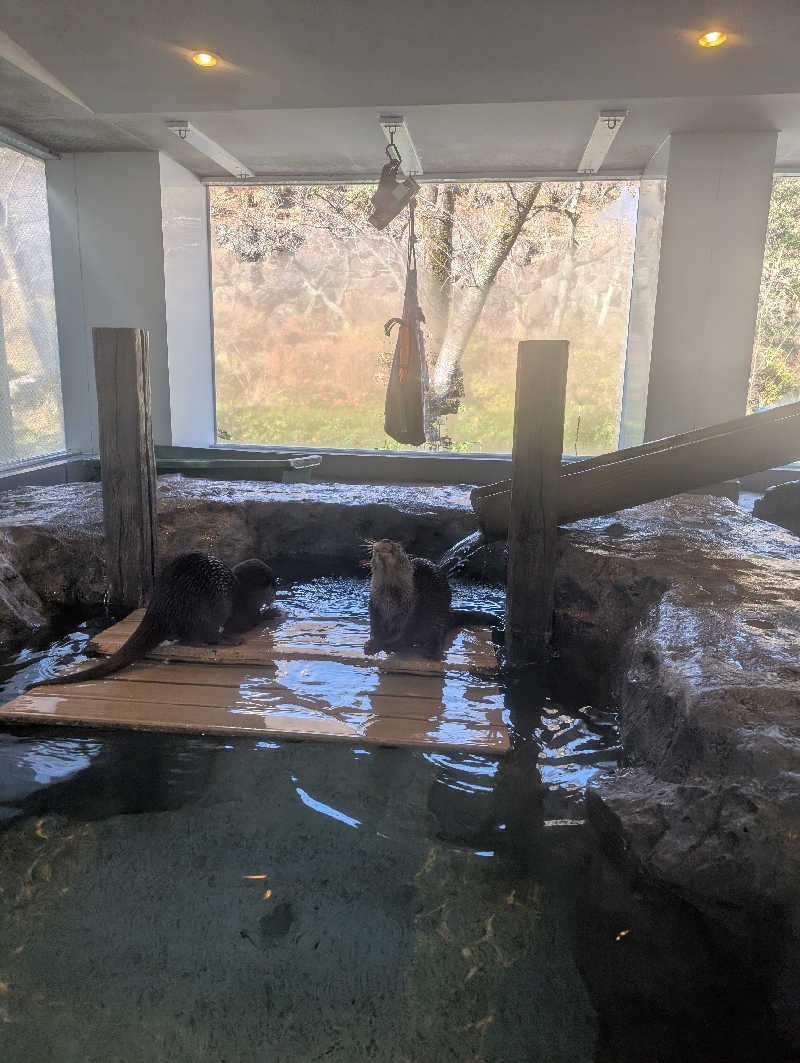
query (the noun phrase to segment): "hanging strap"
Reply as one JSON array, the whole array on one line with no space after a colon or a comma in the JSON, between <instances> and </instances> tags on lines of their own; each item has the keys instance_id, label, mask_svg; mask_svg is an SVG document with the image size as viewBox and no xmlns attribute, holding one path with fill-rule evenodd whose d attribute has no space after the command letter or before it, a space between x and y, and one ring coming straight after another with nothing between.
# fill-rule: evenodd
<instances>
[{"instance_id":1,"label":"hanging strap","mask_svg":"<svg viewBox=\"0 0 800 1063\"><path fill-rule=\"evenodd\" d=\"M416 269L417 264L416 255L415 230L415 197L412 197L408 205L409 214L408 235L407 270Z\"/></svg>"},{"instance_id":2,"label":"hanging strap","mask_svg":"<svg viewBox=\"0 0 800 1063\"><path fill-rule=\"evenodd\" d=\"M410 355L410 341L409 330L417 327L418 308L415 304L412 310L415 319L409 321L403 320L400 326L397 356L398 375L402 383L407 377ZM415 202L413 198L409 203L408 245L407 254L407 274L416 269L417 264L416 257L415 234ZM407 275L407 286L410 281Z\"/></svg>"}]
</instances>

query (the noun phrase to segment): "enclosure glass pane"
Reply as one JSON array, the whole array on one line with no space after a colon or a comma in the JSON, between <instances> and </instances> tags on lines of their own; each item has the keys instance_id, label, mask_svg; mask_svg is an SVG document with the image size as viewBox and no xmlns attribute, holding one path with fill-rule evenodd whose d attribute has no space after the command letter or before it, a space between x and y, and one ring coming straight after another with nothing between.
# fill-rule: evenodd
<instances>
[{"instance_id":1,"label":"enclosure glass pane","mask_svg":"<svg viewBox=\"0 0 800 1063\"><path fill-rule=\"evenodd\" d=\"M666 180L662 178L643 178L639 183L638 206L625 366L619 444L621 448L640 445L644 440L648 388L660 260L660 250L666 192Z\"/></svg>"},{"instance_id":2,"label":"enclosure glass pane","mask_svg":"<svg viewBox=\"0 0 800 1063\"><path fill-rule=\"evenodd\" d=\"M800 177L776 177L773 184L758 311L748 403L749 412L800 399Z\"/></svg>"},{"instance_id":3,"label":"enclosure glass pane","mask_svg":"<svg viewBox=\"0 0 800 1063\"><path fill-rule=\"evenodd\" d=\"M63 451L65 444L45 171L44 162L0 145L0 467L35 457Z\"/></svg>"},{"instance_id":4,"label":"enclosure glass pane","mask_svg":"<svg viewBox=\"0 0 800 1063\"><path fill-rule=\"evenodd\" d=\"M506 454L512 445L516 348L520 339L567 339L571 343L564 447L567 453L592 454L615 449L618 441L638 193L637 182L544 183L423 185L417 204L417 256L433 415L428 421L428 448ZM373 186L242 186L210 188L211 236L218 439L240 443L366 449L406 449L384 434L384 403L396 332L386 341L383 323L403 313L408 211L379 233L368 222Z\"/></svg>"}]
</instances>

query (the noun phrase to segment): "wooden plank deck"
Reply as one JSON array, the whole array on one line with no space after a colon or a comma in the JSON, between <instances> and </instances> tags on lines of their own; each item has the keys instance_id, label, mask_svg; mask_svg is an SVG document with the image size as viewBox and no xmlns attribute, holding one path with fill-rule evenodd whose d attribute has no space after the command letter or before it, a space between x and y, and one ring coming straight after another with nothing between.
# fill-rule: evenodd
<instances>
[{"instance_id":1,"label":"wooden plank deck","mask_svg":"<svg viewBox=\"0 0 800 1063\"><path fill-rule=\"evenodd\" d=\"M107 679L35 689L0 707L0 719L21 723L61 724L297 739L334 740L368 744L482 751L499 756L510 748L502 692L493 680L482 675L497 663L488 633L480 630L458 633L443 662L397 655L368 658L362 653L368 625L354 619L289 619L251 634L242 646L192 647L171 643L155 649L152 658ZM95 647L106 654L115 651L133 632L144 611L138 611L94 638Z\"/></svg>"},{"instance_id":2,"label":"wooden plank deck","mask_svg":"<svg viewBox=\"0 0 800 1063\"><path fill-rule=\"evenodd\" d=\"M331 662L286 662L278 677L236 665L165 662L139 664L110 679L35 689L0 707L0 718L17 723L61 724L293 739L334 740L368 744L453 749L503 754L510 748L501 692L497 685L470 678L451 681L443 675L398 675L339 664L337 674L330 674Z\"/></svg>"},{"instance_id":3,"label":"wooden plank deck","mask_svg":"<svg viewBox=\"0 0 800 1063\"><path fill-rule=\"evenodd\" d=\"M249 632L242 646L199 647L170 643L157 647L149 656L156 659L190 662L205 662L270 666L275 660L322 659L363 665L371 663L383 671L418 674L441 674L444 670L493 672L497 667L496 653L487 628L468 629L457 633L449 646L443 661L430 660L418 655L384 654L371 658L364 656L363 647L369 636L368 622L352 618L286 618L282 622ZM89 648L103 654L112 654L130 637L143 616L144 610L137 610L93 639Z\"/></svg>"}]
</instances>

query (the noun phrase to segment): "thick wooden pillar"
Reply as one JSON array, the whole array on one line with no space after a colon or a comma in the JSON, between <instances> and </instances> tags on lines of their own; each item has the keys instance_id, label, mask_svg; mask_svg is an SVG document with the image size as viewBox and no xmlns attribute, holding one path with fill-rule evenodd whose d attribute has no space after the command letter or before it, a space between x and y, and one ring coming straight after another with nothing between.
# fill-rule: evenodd
<instances>
[{"instance_id":1,"label":"thick wooden pillar","mask_svg":"<svg viewBox=\"0 0 800 1063\"><path fill-rule=\"evenodd\" d=\"M151 398L148 362L148 331L130 328L93 328L93 338L99 429L99 441L110 604L128 609L140 606L152 590L155 574L157 546L156 477L151 422Z\"/></svg>"},{"instance_id":2,"label":"thick wooden pillar","mask_svg":"<svg viewBox=\"0 0 800 1063\"><path fill-rule=\"evenodd\" d=\"M508 666L543 665L547 659L552 623L559 484L562 457L568 354L568 343L564 341L528 341L519 343L518 351L512 467L511 511L508 539L508 573L506 619L506 654Z\"/></svg>"}]
</instances>

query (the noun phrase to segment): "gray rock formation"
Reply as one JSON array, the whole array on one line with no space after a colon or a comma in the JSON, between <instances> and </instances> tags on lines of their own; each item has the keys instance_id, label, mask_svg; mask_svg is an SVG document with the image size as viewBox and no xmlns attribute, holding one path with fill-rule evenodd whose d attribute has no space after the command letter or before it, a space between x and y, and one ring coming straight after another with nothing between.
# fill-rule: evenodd
<instances>
[{"instance_id":1,"label":"gray rock formation","mask_svg":"<svg viewBox=\"0 0 800 1063\"><path fill-rule=\"evenodd\" d=\"M800 479L790 482L779 484L768 489L762 498L754 503L753 512L755 516L763 520L773 522L787 529L795 534L800 536Z\"/></svg>"},{"instance_id":2,"label":"gray rock formation","mask_svg":"<svg viewBox=\"0 0 800 1063\"><path fill-rule=\"evenodd\" d=\"M666 885L753 949L760 937L772 943L771 965L777 980L774 1001L787 1027L800 1031L800 885L800 542L784 531L749 517L724 501L684 497L617 515L627 533L600 549L600 521L582 522L569 536L564 558L583 597L583 613L605 618L612 640L625 632L625 595L643 579L650 581L630 607L639 615L619 653L616 674L621 736L629 768L591 783L587 800L588 817L606 843L633 862L651 879ZM589 619L589 633L596 641L601 634ZM567 603L563 613L574 620L575 614Z\"/></svg>"},{"instance_id":3,"label":"gray rock formation","mask_svg":"<svg viewBox=\"0 0 800 1063\"><path fill-rule=\"evenodd\" d=\"M467 489L446 487L370 487L342 484L291 484L207 481L174 475L158 478L159 551L164 558L187 550L199 550L218 555L232 565L251 556L265 556L280 565L353 570L364 557L364 540L386 536L402 540L412 552L438 558L448 546L475 528ZM100 606L105 596L104 556L101 489L95 482L53 486L21 488L0 494L0 649L21 643L63 605Z\"/></svg>"}]
</instances>

